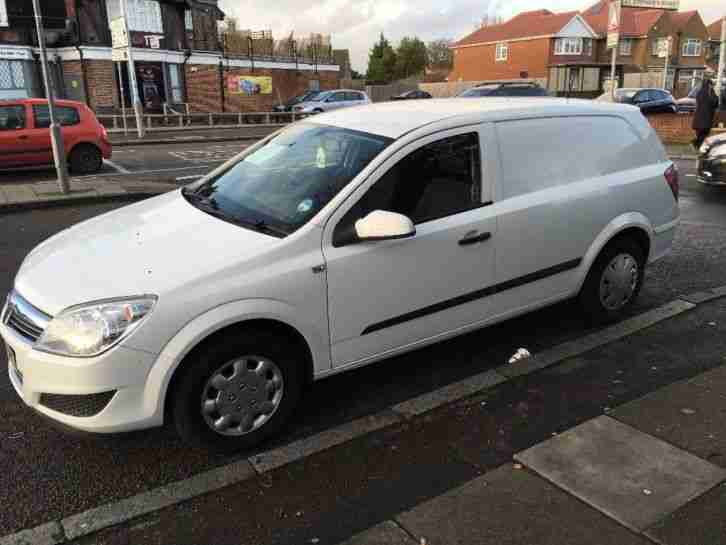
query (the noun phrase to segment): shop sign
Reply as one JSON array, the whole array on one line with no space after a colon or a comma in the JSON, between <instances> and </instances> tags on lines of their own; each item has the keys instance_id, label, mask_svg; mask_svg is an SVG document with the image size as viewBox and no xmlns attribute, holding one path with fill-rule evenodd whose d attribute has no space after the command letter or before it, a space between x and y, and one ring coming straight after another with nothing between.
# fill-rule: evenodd
<instances>
[{"instance_id":1,"label":"shop sign","mask_svg":"<svg viewBox=\"0 0 726 545\"><path fill-rule=\"evenodd\" d=\"M632 8L658 9L673 10L678 11L680 0L622 0L622 6Z\"/></svg>"},{"instance_id":2,"label":"shop sign","mask_svg":"<svg viewBox=\"0 0 726 545\"><path fill-rule=\"evenodd\" d=\"M267 76L228 76L228 91L232 94L241 94L249 96L268 94L272 94L273 89L272 78Z\"/></svg>"},{"instance_id":3,"label":"shop sign","mask_svg":"<svg viewBox=\"0 0 726 545\"><path fill-rule=\"evenodd\" d=\"M33 60L32 51L28 48L24 48L6 47L0 46L0 59L11 60ZM0 0L1 3L4 0Z\"/></svg>"},{"instance_id":4,"label":"shop sign","mask_svg":"<svg viewBox=\"0 0 726 545\"><path fill-rule=\"evenodd\" d=\"M147 35L143 38L145 38L146 46L152 49L160 49L160 42L163 37L156 35Z\"/></svg>"},{"instance_id":5,"label":"shop sign","mask_svg":"<svg viewBox=\"0 0 726 545\"><path fill-rule=\"evenodd\" d=\"M9 27L7 12L6 0L0 0L0 27Z\"/></svg>"}]
</instances>

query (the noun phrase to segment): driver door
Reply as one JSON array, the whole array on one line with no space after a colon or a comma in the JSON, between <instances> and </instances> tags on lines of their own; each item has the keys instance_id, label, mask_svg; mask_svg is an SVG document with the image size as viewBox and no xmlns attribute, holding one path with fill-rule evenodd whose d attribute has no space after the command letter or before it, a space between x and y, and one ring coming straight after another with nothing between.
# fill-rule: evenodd
<instances>
[{"instance_id":1,"label":"driver door","mask_svg":"<svg viewBox=\"0 0 726 545\"><path fill-rule=\"evenodd\" d=\"M491 192L486 159L491 130L488 125L463 128L436 133L407 146L395 153L337 210L326 224L323 242L327 273L330 336L333 365L338 367L359 363L413 344L421 343L485 319L490 309L487 289L494 284L494 241L498 226L490 205ZM337 235L374 210L385 210L404 214L414 222L417 232L412 238L341 245Z\"/></svg>"}]
</instances>

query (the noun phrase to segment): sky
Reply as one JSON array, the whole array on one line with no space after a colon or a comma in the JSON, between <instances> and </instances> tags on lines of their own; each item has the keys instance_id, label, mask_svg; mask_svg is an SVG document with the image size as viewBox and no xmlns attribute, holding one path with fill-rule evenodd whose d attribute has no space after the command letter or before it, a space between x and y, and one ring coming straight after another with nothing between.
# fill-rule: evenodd
<instances>
[{"instance_id":1,"label":"sky","mask_svg":"<svg viewBox=\"0 0 726 545\"><path fill-rule=\"evenodd\" d=\"M443 38L458 39L473 31L477 22L484 17L498 15L506 19L521 11L545 8L554 11L583 10L597 0L488 0L268 0L264 2L257 0L220 0L220 7L229 15L237 17L240 28L256 30L271 29L275 38L283 38L293 30L299 36L315 33L330 34L335 49L350 49L353 68L362 73L366 70L369 50L382 32L395 45L403 36L416 36L425 41ZM698 9L707 25L726 11L723 0L681 0L681 11Z\"/></svg>"}]
</instances>

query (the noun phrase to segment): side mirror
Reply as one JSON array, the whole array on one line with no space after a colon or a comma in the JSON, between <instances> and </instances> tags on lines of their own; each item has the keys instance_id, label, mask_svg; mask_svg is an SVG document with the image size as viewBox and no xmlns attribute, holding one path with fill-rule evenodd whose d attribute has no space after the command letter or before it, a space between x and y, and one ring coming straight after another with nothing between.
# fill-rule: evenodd
<instances>
[{"instance_id":1,"label":"side mirror","mask_svg":"<svg viewBox=\"0 0 726 545\"><path fill-rule=\"evenodd\" d=\"M333 244L336 248L367 241L378 241L408 238L416 235L416 229L411 220L406 216L388 211L377 210L372 212L365 217L356 221L354 225L349 225L335 232L333 238Z\"/></svg>"},{"instance_id":2,"label":"side mirror","mask_svg":"<svg viewBox=\"0 0 726 545\"><path fill-rule=\"evenodd\" d=\"M416 230L412 220L401 214L381 210L377 210L372 212L365 217L355 222L355 233L359 241L376 241L400 239L412 237L416 234Z\"/></svg>"}]
</instances>

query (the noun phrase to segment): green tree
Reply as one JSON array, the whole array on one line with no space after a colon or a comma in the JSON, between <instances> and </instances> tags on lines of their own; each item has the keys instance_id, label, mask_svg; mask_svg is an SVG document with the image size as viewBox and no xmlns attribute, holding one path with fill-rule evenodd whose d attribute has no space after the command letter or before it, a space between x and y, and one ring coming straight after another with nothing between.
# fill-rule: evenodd
<instances>
[{"instance_id":1,"label":"green tree","mask_svg":"<svg viewBox=\"0 0 726 545\"><path fill-rule=\"evenodd\" d=\"M374 45L369 54L368 70L366 77L368 81L380 83L388 83L393 80L395 76L396 60L396 53L386 38L381 34L379 41Z\"/></svg>"},{"instance_id":2,"label":"green tree","mask_svg":"<svg viewBox=\"0 0 726 545\"><path fill-rule=\"evenodd\" d=\"M450 47L452 41L445 39L441 39L432 41L427 44L427 67L433 70L439 71L450 70L453 66L453 51Z\"/></svg>"},{"instance_id":3,"label":"green tree","mask_svg":"<svg viewBox=\"0 0 726 545\"><path fill-rule=\"evenodd\" d=\"M395 74L397 78L404 79L424 72L427 62L427 51L426 46L423 41L416 37L404 37L400 42L396 51L396 59Z\"/></svg>"}]
</instances>

